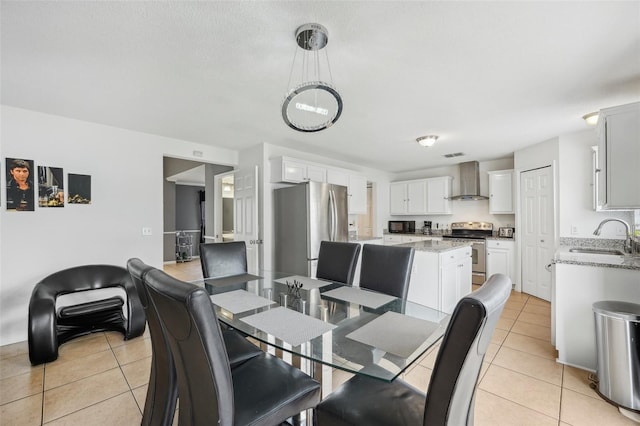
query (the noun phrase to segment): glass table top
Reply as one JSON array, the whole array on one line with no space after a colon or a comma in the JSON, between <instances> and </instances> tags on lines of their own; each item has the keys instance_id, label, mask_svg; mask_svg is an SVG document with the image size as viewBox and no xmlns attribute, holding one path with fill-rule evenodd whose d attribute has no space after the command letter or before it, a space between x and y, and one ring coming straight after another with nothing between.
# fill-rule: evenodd
<instances>
[{"instance_id":1,"label":"glass table top","mask_svg":"<svg viewBox=\"0 0 640 426\"><path fill-rule=\"evenodd\" d=\"M264 271L257 276L248 274L234 277L201 280L192 282L205 288L211 296L215 311L221 322L263 343L309 360L357 374L361 374L390 382L400 375L443 336L450 318L448 314L414 303L380 293L328 281L318 280L292 274Z\"/></svg>"}]
</instances>

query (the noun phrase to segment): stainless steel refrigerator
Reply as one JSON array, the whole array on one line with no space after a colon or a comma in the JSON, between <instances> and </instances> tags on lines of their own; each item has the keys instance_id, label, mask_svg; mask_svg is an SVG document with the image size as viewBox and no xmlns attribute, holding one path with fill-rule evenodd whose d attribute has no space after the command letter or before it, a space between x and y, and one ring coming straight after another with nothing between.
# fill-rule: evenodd
<instances>
[{"instance_id":1,"label":"stainless steel refrigerator","mask_svg":"<svg viewBox=\"0 0 640 426\"><path fill-rule=\"evenodd\" d=\"M320 245L322 240L344 242L348 241L348 196L346 187L338 185L315 182L306 182L297 185L274 190L274 226L275 260L274 267L276 271L311 276L315 276Z\"/></svg>"}]
</instances>

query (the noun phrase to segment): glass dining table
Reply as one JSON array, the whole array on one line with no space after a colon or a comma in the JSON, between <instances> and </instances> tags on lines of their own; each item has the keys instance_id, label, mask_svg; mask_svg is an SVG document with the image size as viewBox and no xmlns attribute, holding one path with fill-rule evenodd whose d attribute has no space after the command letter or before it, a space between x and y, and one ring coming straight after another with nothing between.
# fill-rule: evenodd
<instances>
[{"instance_id":1,"label":"glass dining table","mask_svg":"<svg viewBox=\"0 0 640 426\"><path fill-rule=\"evenodd\" d=\"M330 392L331 380L327 381L327 376L333 368L390 382L403 373L427 351L442 338L450 318L448 314L414 303L384 294L338 283L278 272L261 271L259 275L243 275L224 278L199 280L191 283L204 287L210 295L216 314L221 322L253 338L272 351L276 350L289 357L299 357L301 368L323 383L323 395Z\"/></svg>"}]
</instances>

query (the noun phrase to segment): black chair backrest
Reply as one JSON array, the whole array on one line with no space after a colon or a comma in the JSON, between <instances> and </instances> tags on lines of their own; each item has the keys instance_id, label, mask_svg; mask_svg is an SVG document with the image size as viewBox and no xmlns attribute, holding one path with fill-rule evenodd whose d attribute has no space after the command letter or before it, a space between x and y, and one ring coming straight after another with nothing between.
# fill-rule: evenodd
<instances>
[{"instance_id":1,"label":"black chair backrest","mask_svg":"<svg viewBox=\"0 0 640 426\"><path fill-rule=\"evenodd\" d=\"M200 425L205 424L234 425L234 397L231 371L228 357L217 317L208 294L203 288L177 280L158 270L152 270L146 274L145 279L151 305L155 308L162 322L169 345L174 356L178 382L180 424Z\"/></svg>"},{"instance_id":2,"label":"black chair backrest","mask_svg":"<svg viewBox=\"0 0 640 426\"><path fill-rule=\"evenodd\" d=\"M318 258L316 277L320 279L328 280L348 284L352 284L354 277L361 246L357 243L339 242L321 241Z\"/></svg>"},{"instance_id":3,"label":"black chair backrest","mask_svg":"<svg viewBox=\"0 0 640 426\"><path fill-rule=\"evenodd\" d=\"M147 273L155 269L136 258L132 258L127 263L127 268L136 287L141 301L145 310L152 346L152 357L151 370L143 416L141 426L154 426L158 425L167 426L172 424L176 407L177 395L177 381L174 362L168 343L164 335L158 315L150 304L149 297L143 281Z\"/></svg>"},{"instance_id":4,"label":"black chair backrest","mask_svg":"<svg viewBox=\"0 0 640 426\"><path fill-rule=\"evenodd\" d=\"M473 425L473 411L476 385L486 351L497 322L511 291L512 284L510 279L502 274L494 274L478 289L459 301L451 317L437 356L427 393L424 417L424 425L437 424L462 425Z\"/></svg>"},{"instance_id":5,"label":"black chair backrest","mask_svg":"<svg viewBox=\"0 0 640 426\"><path fill-rule=\"evenodd\" d=\"M204 278L219 278L223 277L243 274L247 273L247 266L246 245L244 241L235 241L233 242L200 244L200 259Z\"/></svg>"},{"instance_id":6,"label":"black chair backrest","mask_svg":"<svg viewBox=\"0 0 640 426\"><path fill-rule=\"evenodd\" d=\"M406 299L407 295L414 256L414 249L411 247L401 247L367 244L363 244L360 279L360 287L376 291L400 298Z\"/></svg>"}]
</instances>

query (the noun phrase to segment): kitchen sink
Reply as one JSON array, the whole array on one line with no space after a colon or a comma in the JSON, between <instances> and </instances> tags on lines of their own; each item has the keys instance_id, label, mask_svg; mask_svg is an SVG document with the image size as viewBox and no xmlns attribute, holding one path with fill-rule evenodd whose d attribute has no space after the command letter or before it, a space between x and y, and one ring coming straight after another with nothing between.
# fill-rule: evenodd
<instances>
[{"instance_id":1,"label":"kitchen sink","mask_svg":"<svg viewBox=\"0 0 640 426\"><path fill-rule=\"evenodd\" d=\"M616 249L596 248L590 248L577 247L569 249L569 252L574 253L588 254L611 255L624 255L624 252Z\"/></svg>"}]
</instances>

